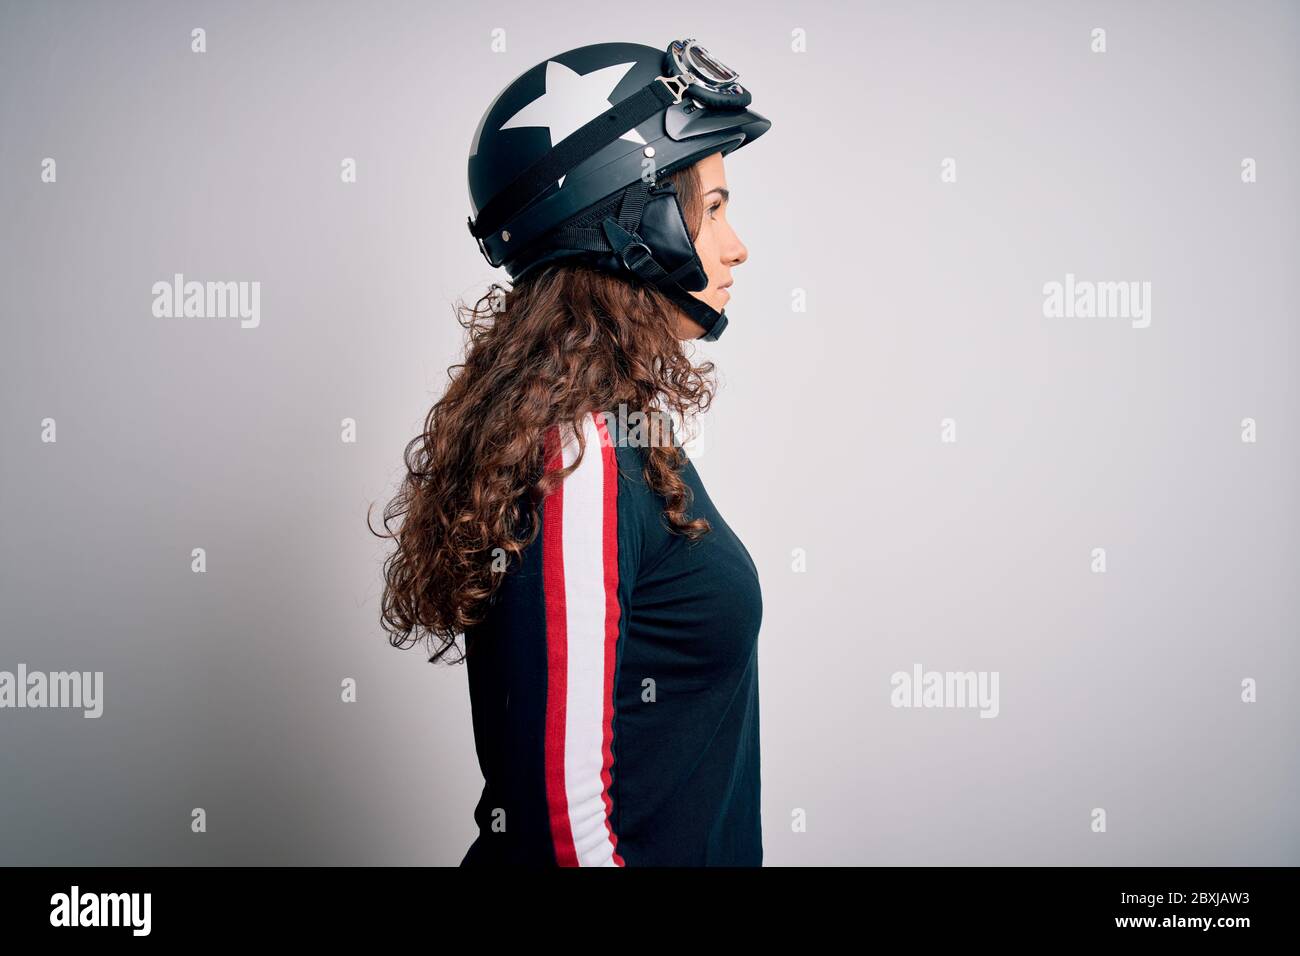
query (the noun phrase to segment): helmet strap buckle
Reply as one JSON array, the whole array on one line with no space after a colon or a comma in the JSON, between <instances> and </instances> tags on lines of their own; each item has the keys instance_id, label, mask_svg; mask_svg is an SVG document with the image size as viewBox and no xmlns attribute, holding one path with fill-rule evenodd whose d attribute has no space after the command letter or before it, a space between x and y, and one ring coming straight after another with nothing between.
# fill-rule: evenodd
<instances>
[{"instance_id":1,"label":"helmet strap buckle","mask_svg":"<svg viewBox=\"0 0 1300 956\"><path fill-rule=\"evenodd\" d=\"M626 269L650 281L665 273L655 261L651 250L637 233L629 231L611 217L602 221L602 227L611 246Z\"/></svg>"},{"instance_id":2,"label":"helmet strap buckle","mask_svg":"<svg viewBox=\"0 0 1300 956\"><path fill-rule=\"evenodd\" d=\"M467 217L467 226L471 235L475 240L480 252L489 265L495 268L501 265L497 262L493 262L492 257L483 239L475 234L475 227L472 217Z\"/></svg>"},{"instance_id":3,"label":"helmet strap buckle","mask_svg":"<svg viewBox=\"0 0 1300 956\"><path fill-rule=\"evenodd\" d=\"M665 85L673 96L673 105L680 103L688 86L696 81L696 77L688 71L684 71L679 75L668 77L662 76L655 78Z\"/></svg>"}]
</instances>

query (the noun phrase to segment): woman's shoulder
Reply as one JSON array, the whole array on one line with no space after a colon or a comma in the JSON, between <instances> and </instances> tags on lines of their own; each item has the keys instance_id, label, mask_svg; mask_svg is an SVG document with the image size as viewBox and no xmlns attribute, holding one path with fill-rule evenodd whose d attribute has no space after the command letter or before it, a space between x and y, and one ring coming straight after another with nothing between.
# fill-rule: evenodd
<instances>
[{"instance_id":1,"label":"woman's shoulder","mask_svg":"<svg viewBox=\"0 0 1300 956\"><path fill-rule=\"evenodd\" d=\"M692 487L700 483L694 467L680 442L671 417L663 413L632 411L626 405L588 412L578 417L585 445L581 460L565 480L587 485L599 477L601 485L615 486L615 496L619 502L636 506L652 519L667 506L663 496L648 484L645 476L651 449L657 447L675 448L679 464L678 470L687 485ZM579 444L573 419L547 431L546 471L552 471L578 462Z\"/></svg>"}]
</instances>

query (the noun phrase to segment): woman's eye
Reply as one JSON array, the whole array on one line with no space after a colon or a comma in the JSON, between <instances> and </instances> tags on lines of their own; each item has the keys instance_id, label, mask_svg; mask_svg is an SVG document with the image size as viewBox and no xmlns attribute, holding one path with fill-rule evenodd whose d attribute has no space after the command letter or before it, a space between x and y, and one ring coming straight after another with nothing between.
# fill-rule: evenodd
<instances>
[{"instance_id":1,"label":"woman's eye","mask_svg":"<svg viewBox=\"0 0 1300 956\"><path fill-rule=\"evenodd\" d=\"M709 211L711 215L718 209L719 209L722 203L716 203L709 207Z\"/></svg>"}]
</instances>

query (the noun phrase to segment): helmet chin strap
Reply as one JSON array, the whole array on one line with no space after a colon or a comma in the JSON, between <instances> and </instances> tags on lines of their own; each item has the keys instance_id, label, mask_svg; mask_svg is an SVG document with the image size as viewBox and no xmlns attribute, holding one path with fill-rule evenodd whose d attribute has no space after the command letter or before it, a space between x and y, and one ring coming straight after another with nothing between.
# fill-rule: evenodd
<instances>
[{"instance_id":1,"label":"helmet chin strap","mask_svg":"<svg viewBox=\"0 0 1300 956\"><path fill-rule=\"evenodd\" d=\"M601 224L609 243L627 268L660 290L705 331L698 338L705 341L716 341L729 323L724 311L717 311L692 295L679 284L676 274L670 274L655 260L650 249L638 235L625 229L612 217L607 217Z\"/></svg>"},{"instance_id":2,"label":"helmet chin strap","mask_svg":"<svg viewBox=\"0 0 1300 956\"><path fill-rule=\"evenodd\" d=\"M717 311L693 296L674 282L671 287L660 289L692 319L706 330L697 338L704 341L715 341L719 338L729 321L724 311Z\"/></svg>"}]
</instances>

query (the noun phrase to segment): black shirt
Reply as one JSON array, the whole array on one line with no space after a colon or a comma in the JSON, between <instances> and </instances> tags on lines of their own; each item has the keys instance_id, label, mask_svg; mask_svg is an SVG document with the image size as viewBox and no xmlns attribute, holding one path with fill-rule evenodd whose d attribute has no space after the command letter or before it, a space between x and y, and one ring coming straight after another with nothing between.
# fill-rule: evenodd
<instances>
[{"instance_id":1,"label":"black shirt","mask_svg":"<svg viewBox=\"0 0 1300 956\"><path fill-rule=\"evenodd\" d=\"M510 569L483 623L466 631L469 682L477 753L486 784L474 813L480 832L461 864L761 866L762 858L757 640L763 611L758 574L747 550L716 510L689 459L680 474L693 493L689 515L708 518L713 530L696 542L669 530L663 499L643 482L643 438L612 412L585 417L586 452L577 469L540 505L542 529L517 568ZM573 463L578 449L570 426L548 433L547 470Z\"/></svg>"}]
</instances>

